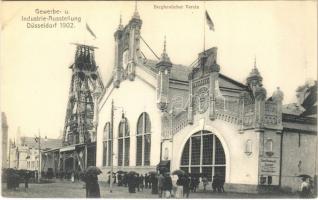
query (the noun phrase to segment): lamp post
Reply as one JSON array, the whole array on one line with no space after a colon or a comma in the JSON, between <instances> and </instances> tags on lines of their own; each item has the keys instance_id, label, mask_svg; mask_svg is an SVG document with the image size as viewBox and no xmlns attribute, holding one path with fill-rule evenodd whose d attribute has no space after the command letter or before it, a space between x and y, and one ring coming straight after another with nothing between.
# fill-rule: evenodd
<instances>
[{"instance_id":1,"label":"lamp post","mask_svg":"<svg viewBox=\"0 0 318 200\"><path fill-rule=\"evenodd\" d=\"M41 165L41 156L42 158L41 153L41 139L40 130L39 132L39 136L35 136L35 140L37 144L38 142L38 150L39 160L38 175L38 182L40 182L42 168ZM44 141L47 141L47 137L45 135Z\"/></svg>"},{"instance_id":2,"label":"lamp post","mask_svg":"<svg viewBox=\"0 0 318 200\"><path fill-rule=\"evenodd\" d=\"M11 138L9 141L9 156L8 154L9 158L8 167L9 169L11 165L11 149L13 145L12 144Z\"/></svg>"},{"instance_id":3,"label":"lamp post","mask_svg":"<svg viewBox=\"0 0 318 200\"><path fill-rule=\"evenodd\" d=\"M99 114L98 103L101 92L101 91L100 87L96 87L94 90L93 94L94 102L94 117L93 121L94 129L93 133L91 133L91 141L96 141L97 133L97 129L99 118L98 119Z\"/></svg>"},{"instance_id":4,"label":"lamp post","mask_svg":"<svg viewBox=\"0 0 318 200\"><path fill-rule=\"evenodd\" d=\"M110 183L110 193L112 193L112 181L113 165L113 154L114 156L113 149L113 141L114 143L113 138L114 138L113 135L114 135L113 133L114 127L113 129L114 117L114 102L112 99L111 110L111 128L110 126L111 134L111 139L112 137L111 144L111 159L110 161L112 162L110 163L111 165Z\"/></svg>"},{"instance_id":5,"label":"lamp post","mask_svg":"<svg viewBox=\"0 0 318 200\"><path fill-rule=\"evenodd\" d=\"M113 159L115 154L114 153L113 149L114 135L114 111L119 108L123 111L123 107L115 107L114 105L114 101L112 98L111 111L111 124L110 122L111 127L110 128L112 141L111 139L111 161L110 165L111 163L110 185L110 193L112 193L112 185L113 169Z\"/></svg>"}]
</instances>

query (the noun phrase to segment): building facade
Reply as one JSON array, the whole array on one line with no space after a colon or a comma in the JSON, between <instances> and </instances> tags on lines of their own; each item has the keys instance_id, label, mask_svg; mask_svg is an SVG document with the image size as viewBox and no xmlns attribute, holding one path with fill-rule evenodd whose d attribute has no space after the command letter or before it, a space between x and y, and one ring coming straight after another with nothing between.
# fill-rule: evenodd
<instances>
[{"instance_id":1,"label":"building facade","mask_svg":"<svg viewBox=\"0 0 318 200\"><path fill-rule=\"evenodd\" d=\"M3 111L1 114L1 118L2 134L2 168L7 168L8 162L7 156L8 154L8 126L6 114Z\"/></svg>"},{"instance_id":2,"label":"building facade","mask_svg":"<svg viewBox=\"0 0 318 200\"><path fill-rule=\"evenodd\" d=\"M98 106L98 115L96 163L104 172L101 176L101 180L107 180L107 172L120 170L127 171L133 170L140 173L146 173L165 166L171 171L181 169L190 173L203 174L208 177L209 181L213 181L213 176L218 175L225 181L227 189L233 191L255 192L270 188L288 188L295 190L299 180L297 176L303 173L307 173L312 176L316 176L317 172L316 149L316 117L313 112L310 117L302 116L306 109L297 114L287 114L285 108L282 104L284 93L278 88L272 95L268 95L262 84L263 78L259 72L255 63L244 84L234 80L221 73L222 67L217 64L217 48L213 47L198 54L196 61L190 66L184 66L173 63L168 56L166 42L164 42L163 52L158 60L149 60L143 54L140 48L142 21L136 9L128 24L124 26L120 23L114 35L115 39L115 59L112 78L108 81L99 99ZM298 141L297 136L301 138L301 145L295 148L294 143ZM294 152L299 159L295 168Z\"/></svg>"},{"instance_id":3,"label":"building facade","mask_svg":"<svg viewBox=\"0 0 318 200\"><path fill-rule=\"evenodd\" d=\"M10 168L30 170L39 170L40 162L42 167L41 169L45 168L47 166L47 162L45 158L43 154L40 161L39 151L39 147L41 151L41 152L49 150L54 148L58 148L62 146L62 141L59 139L42 139L41 141L41 145L39 146L38 142L36 141L34 137L25 137L24 136L17 138L16 142L10 144L10 148L9 152L10 152L9 160L10 164Z\"/></svg>"}]
</instances>

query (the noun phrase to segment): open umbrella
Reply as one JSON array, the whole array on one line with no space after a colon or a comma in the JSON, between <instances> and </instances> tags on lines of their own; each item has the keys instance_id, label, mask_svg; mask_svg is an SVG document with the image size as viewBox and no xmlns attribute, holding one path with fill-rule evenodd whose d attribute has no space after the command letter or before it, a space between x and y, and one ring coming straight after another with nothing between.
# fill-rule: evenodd
<instances>
[{"instance_id":1,"label":"open umbrella","mask_svg":"<svg viewBox=\"0 0 318 200\"><path fill-rule=\"evenodd\" d=\"M102 172L98 167L94 166L89 166L86 170L86 174L94 174L98 175L102 173Z\"/></svg>"},{"instance_id":2,"label":"open umbrella","mask_svg":"<svg viewBox=\"0 0 318 200\"><path fill-rule=\"evenodd\" d=\"M147 173L151 175L152 174L156 175L158 173L155 171L151 171Z\"/></svg>"},{"instance_id":3,"label":"open umbrella","mask_svg":"<svg viewBox=\"0 0 318 200\"><path fill-rule=\"evenodd\" d=\"M129 171L128 173L129 175L133 175L138 174L137 172L133 171Z\"/></svg>"},{"instance_id":4,"label":"open umbrella","mask_svg":"<svg viewBox=\"0 0 318 200\"><path fill-rule=\"evenodd\" d=\"M124 171L120 170L115 173L121 174L126 173Z\"/></svg>"},{"instance_id":5,"label":"open umbrella","mask_svg":"<svg viewBox=\"0 0 318 200\"><path fill-rule=\"evenodd\" d=\"M173 170L172 175L184 175L185 173L183 170L179 169L174 171Z\"/></svg>"},{"instance_id":6,"label":"open umbrella","mask_svg":"<svg viewBox=\"0 0 318 200\"><path fill-rule=\"evenodd\" d=\"M301 174L296 177L307 178L311 178L311 176L306 174Z\"/></svg>"}]
</instances>

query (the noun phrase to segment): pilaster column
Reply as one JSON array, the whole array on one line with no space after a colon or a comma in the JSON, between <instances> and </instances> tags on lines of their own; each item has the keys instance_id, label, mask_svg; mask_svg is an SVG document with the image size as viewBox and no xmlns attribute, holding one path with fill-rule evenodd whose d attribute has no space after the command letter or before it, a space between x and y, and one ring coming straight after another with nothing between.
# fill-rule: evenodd
<instances>
[{"instance_id":1,"label":"pilaster column","mask_svg":"<svg viewBox=\"0 0 318 200\"><path fill-rule=\"evenodd\" d=\"M189 80L189 99L188 114L188 124L193 124L193 91L192 80Z\"/></svg>"}]
</instances>

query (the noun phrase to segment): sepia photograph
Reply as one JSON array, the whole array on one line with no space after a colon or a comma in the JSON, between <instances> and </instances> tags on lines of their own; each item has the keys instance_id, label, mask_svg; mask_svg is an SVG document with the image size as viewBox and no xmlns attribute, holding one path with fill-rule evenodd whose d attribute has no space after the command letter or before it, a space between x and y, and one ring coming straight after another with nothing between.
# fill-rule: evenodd
<instances>
[{"instance_id":1,"label":"sepia photograph","mask_svg":"<svg viewBox=\"0 0 318 200\"><path fill-rule=\"evenodd\" d=\"M317 41L317 1L28 1L1 1L0 7L0 99L2 144L1 181L1 198L130 198L134 199L167 198L256 199L317 198Z\"/></svg>"}]
</instances>

